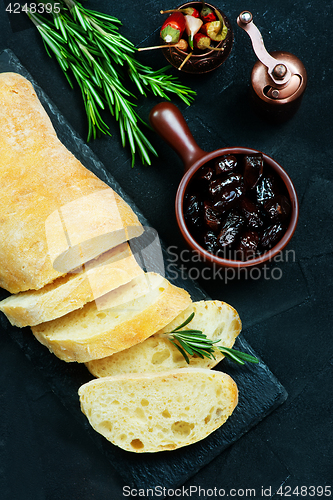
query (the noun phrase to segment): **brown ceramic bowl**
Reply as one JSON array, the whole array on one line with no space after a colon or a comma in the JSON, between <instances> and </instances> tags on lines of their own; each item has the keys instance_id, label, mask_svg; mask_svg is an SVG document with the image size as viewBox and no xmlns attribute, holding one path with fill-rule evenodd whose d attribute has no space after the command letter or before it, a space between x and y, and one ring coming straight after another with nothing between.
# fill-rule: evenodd
<instances>
[{"instance_id":1,"label":"brown ceramic bowl","mask_svg":"<svg viewBox=\"0 0 333 500\"><path fill-rule=\"evenodd\" d=\"M246 261L226 259L210 253L199 244L192 235L187 226L184 215L184 200L189 184L199 169L208 162L223 155L247 155L260 152L258 150L242 147L231 147L219 149L208 153L202 150L196 143L183 116L178 108L171 103L164 102L155 106L150 113L149 119L152 126L155 130L177 153L183 161L185 169L185 173L179 185L176 196L175 207L177 222L182 235L190 248L200 255L202 261L210 263L223 268L246 268L259 267L270 261L285 248L294 234L298 221L299 207L297 194L291 179L285 171L274 159L263 153L264 164L270 168L283 184L291 202L291 213L287 230L275 246L260 256Z\"/></svg>"},{"instance_id":2,"label":"brown ceramic bowl","mask_svg":"<svg viewBox=\"0 0 333 500\"><path fill-rule=\"evenodd\" d=\"M205 3L205 5L213 9L217 9L221 14L228 31L226 38L222 41L215 45L218 48L223 48L223 50L217 51L213 50L195 51L188 61L184 65L180 70L184 72L194 74L201 74L209 72L220 66L228 57L232 48L233 42L233 32L230 22L224 13L219 9L209 3ZM168 62L178 69L187 56L188 52L172 47L167 47L162 49L162 51ZM203 2L187 2L176 8L178 9L192 7L196 8L200 11ZM162 39L160 43L164 43Z\"/></svg>"}]
</instances>

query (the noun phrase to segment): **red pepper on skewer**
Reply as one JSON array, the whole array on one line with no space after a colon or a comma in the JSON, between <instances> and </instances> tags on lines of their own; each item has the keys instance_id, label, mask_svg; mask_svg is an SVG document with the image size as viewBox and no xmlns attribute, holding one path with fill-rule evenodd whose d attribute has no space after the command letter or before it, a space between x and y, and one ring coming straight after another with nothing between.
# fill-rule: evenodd
<instances>
[{"instance_id":1,"label":"red pepper on skewer","mask_svg":"<svg viewBox=\"0 0 333 500\"><path fill-rule=\"evenodd\" d=\"M169 13L180 12L184 14L185 15L190 15L196 18L200 18L200 14L198 10L192 7L186 7L188 8L178 9L172 9L163 11L162 9L160 12L162 14Z\"/></svg>"},{"instance_id":2,"label":"red pepper on skewer","mask_svg":"<svg viewBox=\"0 0 333 500\"><path fill-rule=\"evenodd\" d=\"M216 17L212 9L209 7L205 5L204 5L202 9L201 8L200 16L204 23L216 21L217 18Z\"/></svg>"},{"instance_id":3,"label":"red pepper on skewer","mask_svg":"<svg viewBox=\"0 0 333 500\"><path fill-rule=\"evenodd\" d=\"M167 43L177 43L180 39L182 35L185 30L185 16L181 12L177 11L173 13L166 19L161 28L160 33L161 38Z\"/></svg>"}]
</instances>

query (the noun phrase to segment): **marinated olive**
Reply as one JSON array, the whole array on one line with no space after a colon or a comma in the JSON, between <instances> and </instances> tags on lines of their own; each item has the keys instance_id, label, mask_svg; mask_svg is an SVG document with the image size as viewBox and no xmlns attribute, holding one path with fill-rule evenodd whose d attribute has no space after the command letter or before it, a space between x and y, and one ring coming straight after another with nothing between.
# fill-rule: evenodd
<instances>
[{"instance_id":1,"label":"marinated olive","mask_svg":"<svg viewBox=\"0 0 333 500\"><path fill-rule=\"evenodd\" d=\"M188 200L187 201L185 210L184 214L186 222L190 225L194 227L200 227L202 224L202 203L198 196L194 194L194 195L189 196Z\"/></svg>"},{"instance_id":2,"label":"marinated olive","mask_svg":"<svg viewBox=\"0 0 333 500\"><path fill-rule=\"evenodd\" d=\"M263 204L267 201L273 198L278 194L277 189L275 178L270 174L267 175L261 178L256 187L256 199L259 204Z\"/></svg>"},{"instance_id":3,"label":"marinated olive","mask_svg":"<svg viewBox=\"0 0 333 500\"><path fill-rule=\"evenodd\" d=\"M225 174L223 173L228 173L235 170L237 166L237 160L235 156L231 155L225 155L220 157L215 160L215 169L216 175Z\"/></svg>"},{"instance_id":4,"label":"marinated olive","mask_svg":"<svg viewBox=\"0 0 333 500\"><path fill-rule=\"evenodd\" d=\"M214 175L214 173L213 168L208 166L204 166L200 172L199 176L198 174L198 179L206 181L211 181Z\"/></svg>"},{"instance_id":5,"label":"marinated olive","mask_svg":"<svg viewBox=\"0 0 333 500\"><path fill-rule=\"evenodd\" d=\"M224 222L222 223L221 230L218 236L218 243L220 247L224 247L235 243L245 222L244 218L236 212L230 212Z\"/></svg>"},{"instance_id":6,"label":"marinated olive","mask_svg":"<svg viewBox=\"0 0 333 500\"><path fill-rule=\"evenodd\" d=\"M265 203L264 208L270 220L277 222L281 222L287 219L290 214L291 208L289 201L286 196L282 195L277 195L272 199Z\"/></svg>"},{"instance_id":7,"label":"marinated olive","mask_svg":"<svg viewBox=\"0 0 333 500\"><path fill-rule=\"evenodd\" d=\"M255 258L258 254L257 250L259 242L259 236L258 232L254 231L245 231L241 236L235 255L238 258L245 261L251 259Z\"/></svg>"},{"instance_id":8,"label":"marinated olive","mask_svg":"<svg viewBox=\"0 0 333 500\"><path fill-rule=\"evenodd\" d=\"M203 237L203 241L205 249L209 251L210 253L215 254L218 252L219 246L218 248L217 235L212 231L210 230L205 233Z\"/></svg>"},{"instance_id":9,"label":"marinated olive","mask_svg":"<svg viewBox=\"0 0 333 500\"><path fill-rule=\"evenodd\" d=\"M219 199L214 204L214 208L220 212L223 213L232 208L236 206L239 200L244 194L244 189L242 185L232 184L227 188L219 195Z\"/></svg>"},{"instance_id":10,"label":"marinated olive","mask_svg":"<svg viewBox=\"0 0 333 500\"><path fill-rule=\"evenodd\" d=\"M213 207L212 202L208 201L204 201L204 221L206 226L210 229L214 231L218 230L221 224L221 217L219 212Z\"/></svg>"},{"instance_id":11,"label":"marinated olive","mask_svg":"<svg viewBox=\"0 0 333 500\"><path fill-rule=\"evenodd\" d=\"M258 228L262 227L264 223L263 219L262 214L258 206L248 198L245 198L240 201L240 207L242 215L246 218L248 226L251 228Z\"/></svg>"},{"instance_id":12,"label":"marinated olive","mask_svg":"<svg viewBox=\"0 0 333 500\"><path fill-rule=\"evenodd\" d=\"M266 228L263 233L261 239L261 246L266 250L273 247L281 238L283 235L285 231L285 227L280 223L278 224L272 225Z\"/></svg>"},{"instance_id":13,"label":"marinated olive","mask_svg":"<svg viewBox=\"0 0 333 500\"><path fill-rule=\"evenodd\" d=\"M233 186L240 186L242 183L242 179L241 175L237 174L230 174L221 178L213 179L209 185L209 193L211 197L214 201L218 201L221 195L223 197L224 193L228 190Z\"/></svg>"},{"instance_id":14,"label":"marinated olive","mask_svg":"<svg viewBox=\"0 0 333 500\"><path fill-rule=\"evenodd\" d=\"M255 187L263 173L263 157L259 152L258 154L248 155L244 156L244 171L243 175L246 189L252 189Z\"/></svg>"}]
</instances>

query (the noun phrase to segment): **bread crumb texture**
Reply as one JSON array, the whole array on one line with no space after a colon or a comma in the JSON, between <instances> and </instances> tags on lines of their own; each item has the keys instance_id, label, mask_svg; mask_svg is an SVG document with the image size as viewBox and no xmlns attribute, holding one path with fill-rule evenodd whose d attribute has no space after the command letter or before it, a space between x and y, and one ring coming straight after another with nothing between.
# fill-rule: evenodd
<instances>
[{"instance_id":1,"label":"bread crumb texture","mask_svg":"<svg viewBox=\"0 0 333 500\"><path fill-rule=\"evenodd\" d=\"M94 429L115 445L130 452L149 453L175 449L189 445L203 439L225 423L236 407L238 400L238 392L236 384L230 376L224 373L207 369L194 368L149 374L135 374L95 379L80 387L79 392L81 408Z\"/></svg>"},{"instance_id":2,"label":"bread crumb texture","mask_svg":"<svg viewBox=\"0 0 333 500\"><path fill-rule=\"evenodd\" d=\"M189 366L183 356L164 334L171 331L180 325L194 312L194 318L183 330L194 329L201 330L209 339L214 341L220 339L219 345L230 348L234 345L235 340L242 328L241 321L236 310L227 303L216 300L200 301L192 303L171 322L158 332L146 340L127 349L102 359L94 360L87 363L87 367L92 374L97 377L112 376L126 373L157 372L181 368L185 368ZM213 368L225 357L217 349L214 354L215 359L203 358L196 356L190 356L190 367Z\"/></svg>"}]
</instances>

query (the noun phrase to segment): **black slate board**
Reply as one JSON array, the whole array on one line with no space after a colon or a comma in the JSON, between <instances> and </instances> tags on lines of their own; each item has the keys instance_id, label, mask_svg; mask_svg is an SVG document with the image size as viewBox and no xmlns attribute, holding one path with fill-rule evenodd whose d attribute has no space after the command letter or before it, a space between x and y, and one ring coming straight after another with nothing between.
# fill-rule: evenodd
<instances>
[{"instance_id":1,"label":"black slate board","mask_svg":"<svg viewBox=\"0 0 333 500\"><path fill-rule=\"evenodd\" d=\"M261 360L258 366L249 364L240 368L224 359L216 369L229 373L236 381L239 391L239 404L225 425L199 443L170 452L162 452L155 454L133 454L122 450L112 445L90 427L86 418L81 412L77 392L80 386L92 378L84 366L74 363L65 363L54 356L32 336L29 328L19 329L11 326L2 314L0 320L2 335L7 334L16 341L31 361L46 379L53 391L72 414L85 428L101 451L124 480L128 486L135 488L153 489L159 486L166 489L178 487L184 483L203 467L285 401L287 394L284 388ZM0 56L0 72L14 71L21 74L32 82L39 98L51 119L59 138L66 146L84 165L115 190L129 203L137 214L142 224L149 227L149 223L133 204L126 194L90 149L65 120L42 89L36 84L11 50L6 50ZM179 278L175 281L169 278L175 284L188 290L193 300L210 299L192 280ZM236 341L235 348L256 355L241 334ZM9 294L4 291L0 291L0 300ZM167 252L164 248L164 259L168 259Z\"/></svg>"}]
</instances>

